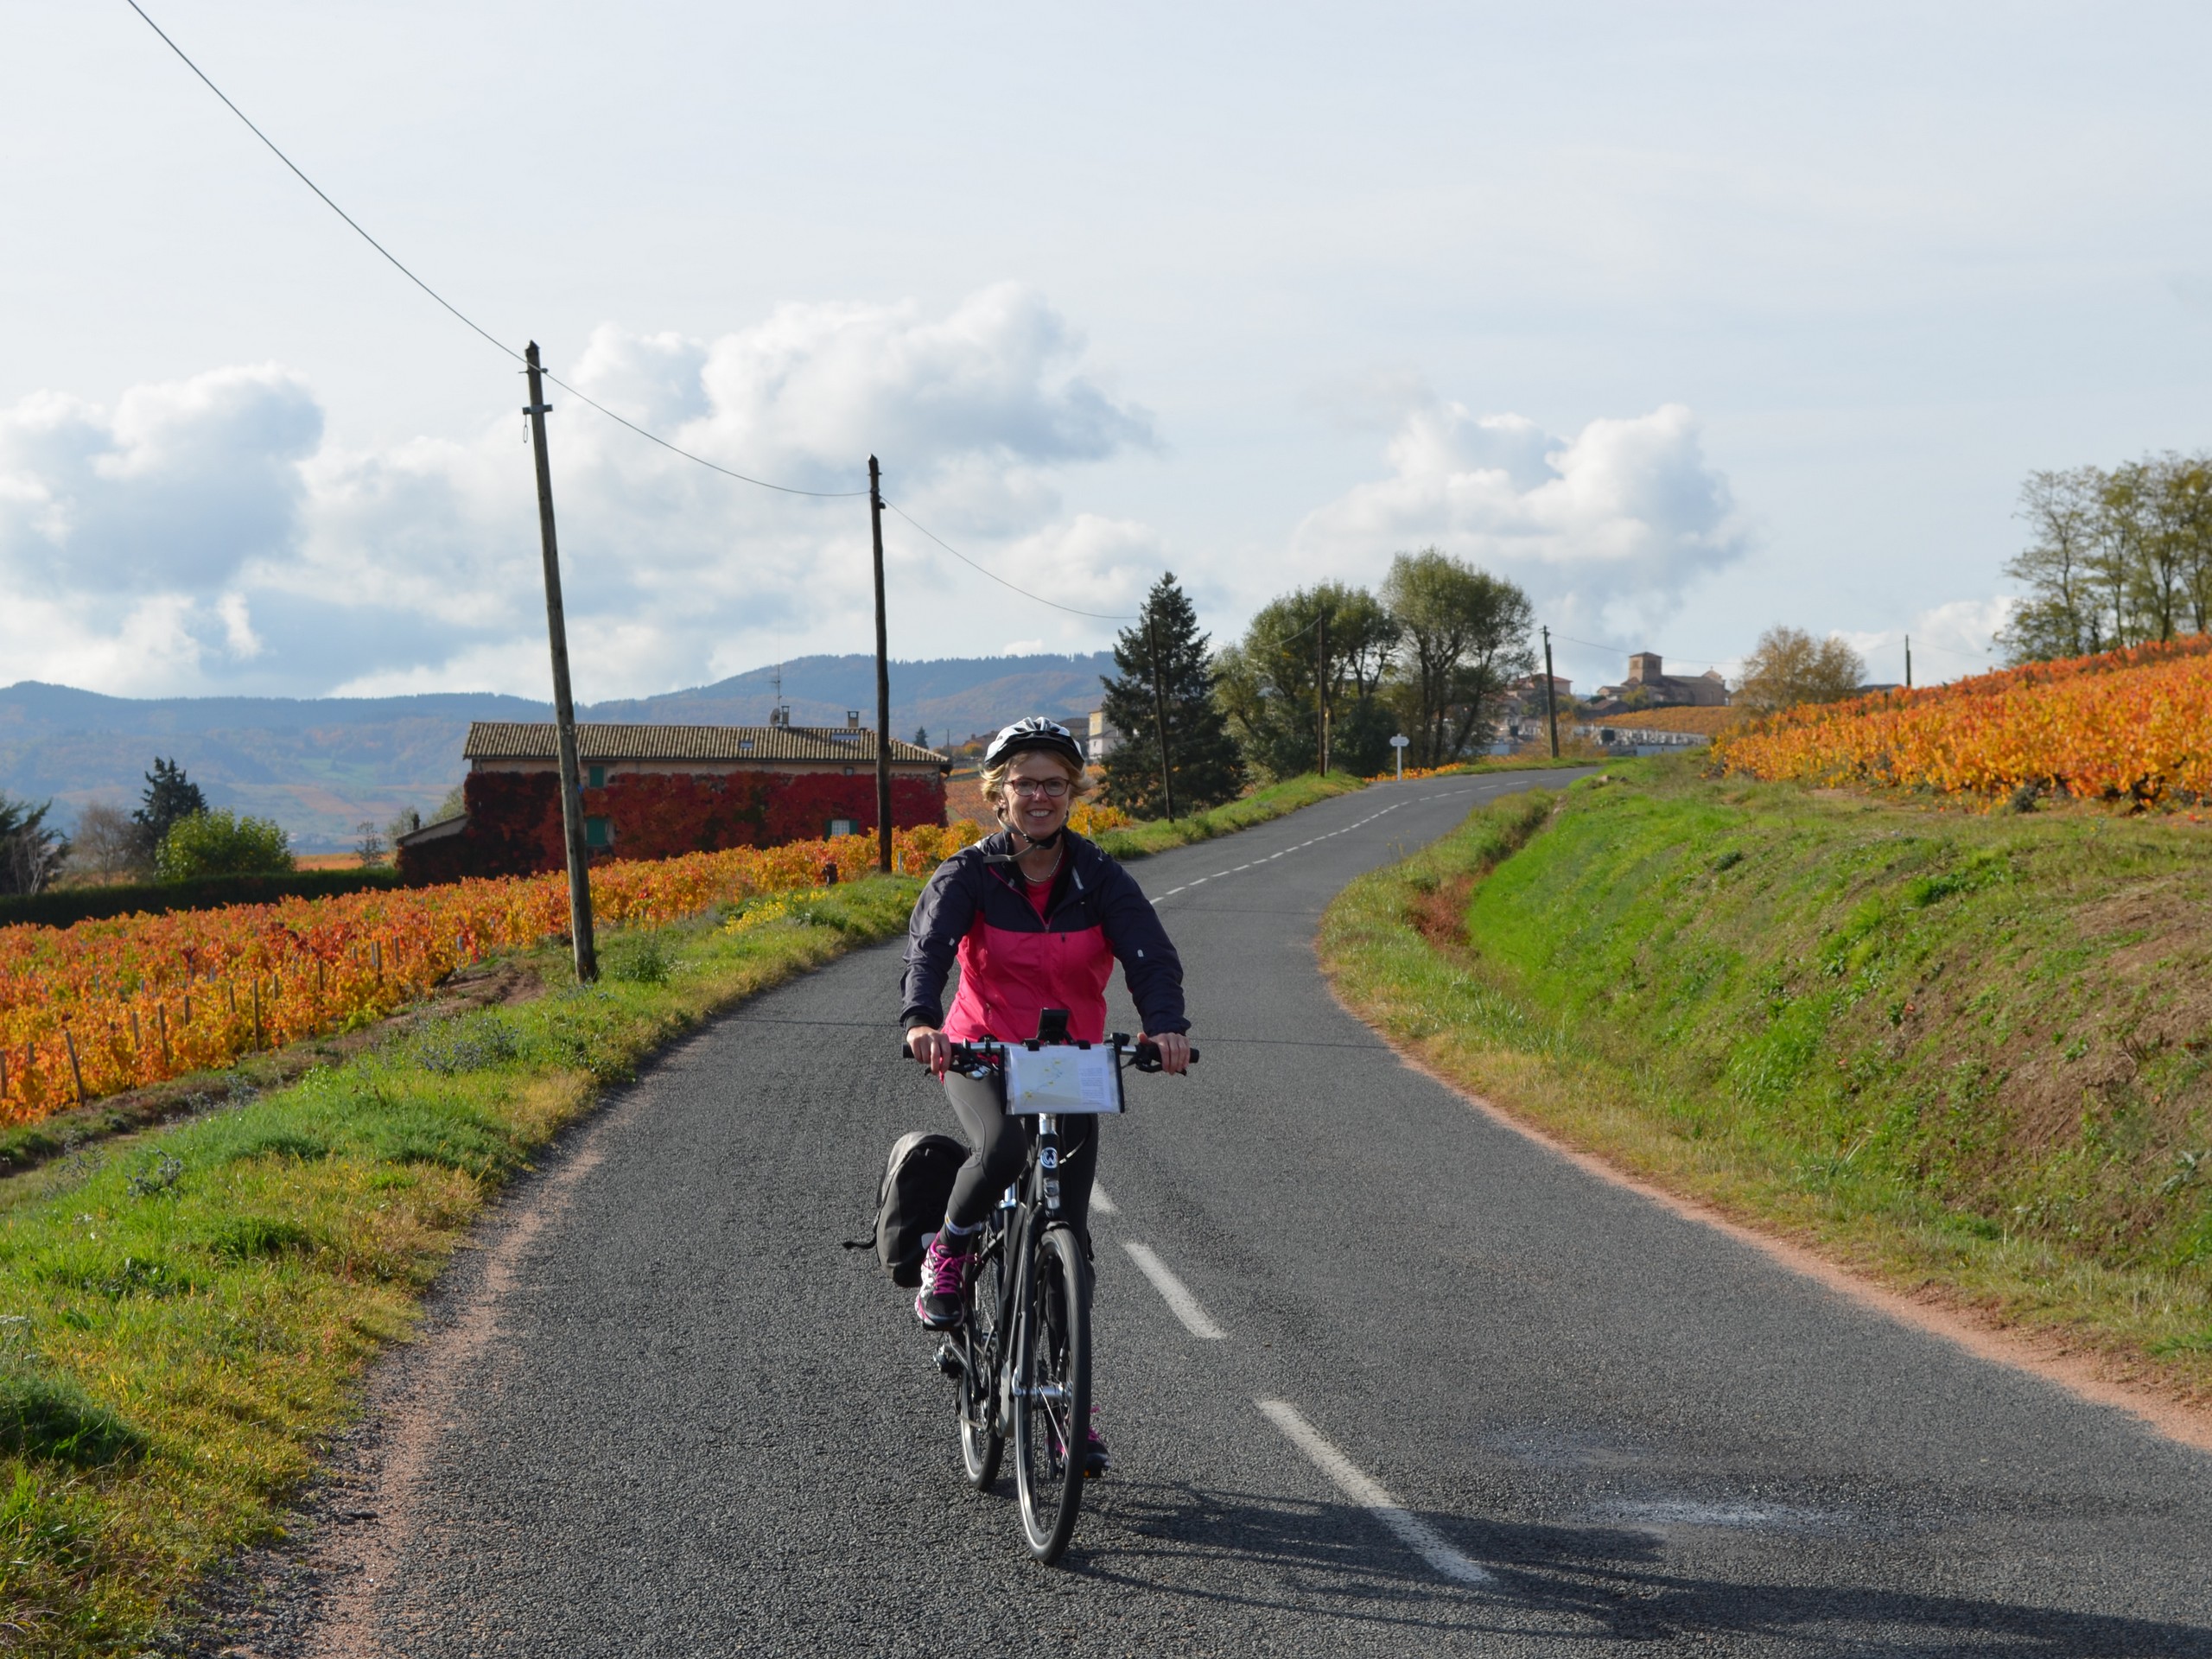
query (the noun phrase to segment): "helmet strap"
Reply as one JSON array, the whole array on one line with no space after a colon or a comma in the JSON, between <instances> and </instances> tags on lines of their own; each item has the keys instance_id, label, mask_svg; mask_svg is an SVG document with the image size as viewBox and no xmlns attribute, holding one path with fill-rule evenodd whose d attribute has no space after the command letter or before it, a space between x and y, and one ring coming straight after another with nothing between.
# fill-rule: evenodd
<instances>
[{"instance_id":1,"label":"helmet strap","mask_svg":"<svg viewBox=\"0 0 2212 1659\"><path fill-rule=\"evenodd\" d=\"M1016 863L1031 851L1050 849L1058 844L1065 831L1065 826L1041 838L1033 838L1007 822L1002 807L995 807L995 811L1003 829L1011 836L1027 844L1019 850L1005 854L984 855L984 861L988 863Z\"/></svg>"}]
</instances>

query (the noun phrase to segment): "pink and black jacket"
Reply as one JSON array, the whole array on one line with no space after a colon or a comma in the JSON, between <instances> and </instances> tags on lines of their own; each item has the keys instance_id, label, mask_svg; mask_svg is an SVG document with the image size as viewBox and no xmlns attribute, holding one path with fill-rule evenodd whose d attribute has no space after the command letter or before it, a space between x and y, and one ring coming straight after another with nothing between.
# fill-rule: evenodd
<instances>
[{"instance_id":1,"label":"pink and black jacket","mask_svg":"<svg viewBox=\"0 0 2212 1659\"><path fill-rule=\"evenodd\" d=\"M1080 1041L1104 1039L1107 991L1115 960L1122 962L1128 989L1148 1034L1186 1031L1180 961L1147 898L1120 865L1085 838L1064 830L1065 856L1042 917L1028 900L1018 868L984 860L1014 850L1012 835L1003 830L954 855L938 869L914 909L904 963L902 1025L940 1027L954 1040L1021 1041L1035 1034L1041 1008L1067 1008L1071 1035ZM944 988L957 957L961 984L950 1015L941 1015Z\"/></svg>"}]
</instances>

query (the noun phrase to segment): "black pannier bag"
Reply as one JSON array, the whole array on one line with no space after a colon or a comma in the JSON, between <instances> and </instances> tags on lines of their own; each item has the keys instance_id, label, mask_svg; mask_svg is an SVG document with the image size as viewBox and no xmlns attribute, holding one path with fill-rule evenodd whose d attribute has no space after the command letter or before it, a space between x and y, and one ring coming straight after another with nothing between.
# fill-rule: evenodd
<instances>
[{"instance_id":1,"label":"black pannier bag","mask_svg":"<svg viewBox=\"0 0 2212 1659\"><path fill-rule=\"evenodd\" d=\"M874 1242L879 1260L898 1286L918 1287L928 1237L941 1226L957 1173L969 1156L960 1141L943 1134L912 1131L900 1137L892 1147L879 1192Z\"/></svg>"}]
</instances>

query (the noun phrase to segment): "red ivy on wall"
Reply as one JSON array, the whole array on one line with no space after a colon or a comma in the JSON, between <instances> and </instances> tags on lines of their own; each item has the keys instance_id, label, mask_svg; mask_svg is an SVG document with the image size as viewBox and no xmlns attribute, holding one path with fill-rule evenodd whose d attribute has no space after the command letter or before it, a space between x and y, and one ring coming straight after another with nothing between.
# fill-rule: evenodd
<instances>
[{"instance_id":1,"label":"red ivy on wall","mask_svg":"<svg viewBox=\"0 0 2212 1659\"><path fill-rule=\"evenodd\" d=\"M791 774L753 772L725 774L619 773L606 787L582 791L586 816L610 821L613 846L592 850L594 858L658 859L696 851L768 846L823 836L836 818L872 830L876 817L873 772ZM401 852L401 870L410 883L431 883L474 875L520 874L556 869L564 864L557 775L550 772L482 772L468 773L463 792L469 821L464 832ZM893 826L902 829L944 823L944 789L940 775L893 778Z\"/></svg>"}]
</instances>

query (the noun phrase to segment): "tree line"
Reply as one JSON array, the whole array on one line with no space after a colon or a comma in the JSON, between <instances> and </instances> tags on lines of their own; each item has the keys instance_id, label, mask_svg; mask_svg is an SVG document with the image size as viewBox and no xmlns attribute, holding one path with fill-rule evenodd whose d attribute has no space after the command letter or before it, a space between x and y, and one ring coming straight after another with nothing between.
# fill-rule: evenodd
<instances>
[{"instance_id":1,"label":"tree line","mask_svg":"<svg viewBox=\"0 0 2212 1659\"><path fill-rule=\"evenodd\" d=\"M81 810L73 832L67 836L48 821L53 804L0 797L0 894L36 894L52 886L66 869L96 880L148 874L165 881L200 876L291 869L294 863L287 833L273 821L210 808L202 790L173 759L156 758L138 806L127 814L118 806L97 803Z\"/></svg>"},{"instance_id":2,"label":"tree line","mask_svg":"<svg viewBox=\"0 0 2212 1659\"><path fill-rule=\"evenodd\" d=\"M1116 638L1116 675L1105 680L1103 714L1120 738L1103 760L1105 801L1143 817L1161 815L1169 787L1179 815L1234 799L1249 782L1267 782L1318 769L1325 741L1331 769L1372 775L1391 766L1391 736L1407 736L1407 764L1425 768L1459 760L1489 741L1491 719L1507 689L1536 671L1534 607L1517 584L1432 548L1397 555L1375 592L1334 581L1286 593L1259 609L1239 640L1215 649L1172 572L1149 590L1136 621ZM1162 773L1162 738L1172 765Z\"/></svg>"},{"instance_id":3,"label":"tree line","mask_svg":"<svg viewBox=\"0 0 2212 1659\"><path fill-rule=\"evenodd\" d=\"M2030 526L2031 544L2005 567L2005 574L2026 587L2026 596L1997 639L2013 663L2076 656L2212 630L2212 455L2167 453L2107 468L2092 466L2035 472L2022 486L2019 515Z\"/></svg>"}]
</instances>

